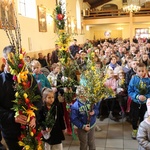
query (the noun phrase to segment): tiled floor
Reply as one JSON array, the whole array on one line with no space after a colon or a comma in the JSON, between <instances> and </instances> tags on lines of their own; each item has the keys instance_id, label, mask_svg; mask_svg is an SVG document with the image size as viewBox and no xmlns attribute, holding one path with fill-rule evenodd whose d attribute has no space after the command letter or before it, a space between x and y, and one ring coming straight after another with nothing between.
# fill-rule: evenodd
<instances>
[{"instance_id":1,"label":"tiled floor","mask_svg":"<svg viewBox=\"0 0 150 150\"><path fill-rule=\"evenodd\" d=\"M99 121L99 119L97 119L97 125L103 130L99 132L97 131L96 130L95 134L96 150L137 150L138 146L138 145L137 141L132 139L131 136L131 130L132 132L131 124L125 121L125 118L123 121L122 119L117 122L111 120L107 118L108 119L102 120L104 121ZM70 136L66 135L66 139L63 143L64 150L79 150L79 141L77 140L73 140L72 136Z\"/></svg>"},{"instance_id":2,"label":"tiled floor","mask_svg":"<svg viewBox=\"0 0 150 150\"><path fill-rule=\"evenodd\" d=\"M107 118L103 121L101 121L97 120L97 124L99 125L102 130L103 131L98 132L97 130L95 134L96 150L137 150L138 146L138 145L137 141L132 139L131 137L131 133L132 129L131 124L125 121L125 118L123 121L122 119L117 122L111 120ZM64 150L79 150L79 141L77 140L73 140L72 136L70 136L66 135L66 139L63 143Z\"/></svg>"}]
</instances>

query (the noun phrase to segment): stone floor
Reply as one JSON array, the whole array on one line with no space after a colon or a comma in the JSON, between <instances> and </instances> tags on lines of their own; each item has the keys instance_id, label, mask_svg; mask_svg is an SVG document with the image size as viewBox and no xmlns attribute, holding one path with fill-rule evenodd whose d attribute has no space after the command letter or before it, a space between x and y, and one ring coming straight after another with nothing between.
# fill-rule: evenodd
<instances>
[{"instance_id":1,"label":"stone floor","mask_svg":"<svg viewBox=\"0 0 150 150\"><path fill-rule=\"evenodd\" d=\"M132 139L131 137L131 133L132 129L131 124L126 121L125 118L123 121L122 119L117 122L111 120L107 118L107 119L104 120L100 122L98 118L97 121L98 126L103 130L99 132L97 130L95 134L96 150L137 150L138 146L138 145L137 141ZM72 136L70 136L66 135L66 139L63 143L64 150L79 150L79 141L77 140L73 140Z\"/></svg>"}]
</instances>

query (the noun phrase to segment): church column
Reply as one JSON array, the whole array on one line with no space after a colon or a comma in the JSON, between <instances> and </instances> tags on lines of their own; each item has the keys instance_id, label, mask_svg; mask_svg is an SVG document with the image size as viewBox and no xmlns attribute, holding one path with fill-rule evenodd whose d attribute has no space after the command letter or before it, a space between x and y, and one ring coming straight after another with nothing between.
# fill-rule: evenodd
<instances>
[{"instance_id":1,"label":"church column","mask_svg":"<svg viewBox=\"0 0 150 150\"><path fill-rule=\"evenodd\" d=\"M130 39L130 43L132 43L133 35L133 14L134 13L130 12L129 21L129 31Z\"/></svg>"}]
</instances>

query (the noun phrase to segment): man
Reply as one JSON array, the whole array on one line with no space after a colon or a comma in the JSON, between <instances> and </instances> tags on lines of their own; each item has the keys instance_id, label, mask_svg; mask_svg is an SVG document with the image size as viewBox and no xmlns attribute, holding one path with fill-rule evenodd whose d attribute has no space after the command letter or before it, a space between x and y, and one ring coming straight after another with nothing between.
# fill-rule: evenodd
<instances>
[{"instance_id":1,"label":"man","mask_svg":"<svg viewBox=\"0 0 150 150\"><path fill-rule=\"evenodd\" d=\"M87 52L83 50L81 50L79 51L80 57L77 61L77 65L78 64L80 69L82 70L86 70L87 60L87 56L86 58Z\"/></svg>"},{"instance_id":2,"label":"man","mask_svg":"<svg viewBox=\"0 0 150 150\"><path fill-rule=\"evenodd\" d=\"M39 63L40 61L41 67L47 67L48 66L45 58L44 58L42 53L38 53L39 58L38 59Z\"/></svg>"},{"instance_id":3,"label":"man","mask_svg":"<svg viewBox=\"0 0 150 150\"><path fill-rule=\"evenodd\" d=\"M8 54L10 53L14 53L15 55L15 47L13 46L8 46L4 48L3 53L3 62L5 65L4 72L0 74L0 130L2 131L2 135L9 149L10 150L22 150L22 146L21 148L18 144L18 137L20 136L21 132L21 125L27 125L27 116L26 116L23 114L19 114L16 116L15 117L15 112L16 111L12 110L14 104L13 100L15 100L15 95L16 91L14 89L15 84L14 83L13 77L10 73L10 71L8 61ZM37 83L33 77L32 84L30 88L30 90L33 90L34 87L35 95L40 95L40 91L38 90ZM38 109L38 111L41 107L42 103L41 98L39 100L34 103L34 104ZM33 117L30 121L34 120L34 124L37 117L37 114L34 119ZM32 127L33 127L30 123L32 122L29 122L29 126ZM29 75L28 76L31 80L31 75Z\"/></svg>"},{"instance_id":4,"label":"man","mask_svg":"<svg viewBox=\"0 0 150 150\"><path fill-rule=\"evenodd\" d=\"M75 41L73 43L69 48L71 56L72 57L74 58L77 52L78 54L79 50L79 46L77 44L77 40L76 39L72 40Z\"/></svg>"},{"instance_id":5,"label":"man","mask_svg":"<svg viewBox=\"0 0 150 150\"><path fill-rule=\"evenodd\" d=\"M51 63L53 64L54 63L58 63L59 59L58 61L58 55L59 49L58 44L55 44L55 49L52 53L51 58Z\"/></svg>"}]
</instances>

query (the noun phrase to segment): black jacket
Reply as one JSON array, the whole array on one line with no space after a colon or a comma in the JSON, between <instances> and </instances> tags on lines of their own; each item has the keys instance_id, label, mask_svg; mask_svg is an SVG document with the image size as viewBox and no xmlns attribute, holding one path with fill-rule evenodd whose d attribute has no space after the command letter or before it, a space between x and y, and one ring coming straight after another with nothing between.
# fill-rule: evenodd
<instances>
[{"instance_id":1,"label":"black jacket","mask_svg":"<svg viewBox=\"0 0 150 150\"><path fill-rule=\"evenodd\" d=\"M13 105L14 105L13 100L15 100L14 82L12 78L13 76L11 74L3 72L3 73L0 74L0 128L2 132L3 137L7 139L7 138L12 139L18 139L19 136L21 131L20 126L20 124L15 122L14 115L15 117L15 113L12 109ZM33 104L39 109L41 108L42 104L41 97L40 100ZM37 84L34 78L33 79L33 83L31 88L35 87ZM36 91L36 95L40 95L40 92L37 86L35 93Z\"/></svg>"},{"instance_id":2,"label":"black jacket","mask_svg":"<svg viewBox=\"0 0 150 150\"><path fill-rule=\"evenodd\" d=\"M59 50L55 50L52 52L51 61L52 65L54 63L58 63L59 59L58 61L58 54Z\"/></svg>"},{"instance_id":3,"label":"black jacket","mask_svg":"<svg viewBox=\"0 0 150 150\"><path fill-rule=\"evenodd\" d=\"M61 141L65 139L62 129L63 130L65 130L65 125L63 117L63 111L60 103L58 101L56 104L56 101L53 107L52 105L51 112L53 113L53 117L55 116L56 119L53 127L50 133L50 138L47 140L46 141L43 137L43 140L51 145L59 144L63 142ZM45 123L45 119L48 112L48 110L46 106L43 106L40 112L40 119L39 123L40 123L42 128L45 129L45 127L42 122L44 121Z\"/></svg>"},{"instance_id":4,"label":"black jacket","mask_svg":"<svg viewBox=\"0 0 150 150\"><path fill-rule=\"evenodd\" d=\"M128 86L130 81L132 77L132 76L136 74L133 69L130 69L126 74L126 76L125 81L127 86Z\"/></svg>"}]
</instances>

